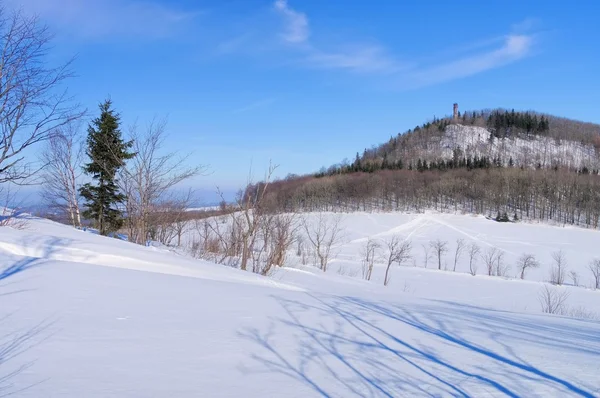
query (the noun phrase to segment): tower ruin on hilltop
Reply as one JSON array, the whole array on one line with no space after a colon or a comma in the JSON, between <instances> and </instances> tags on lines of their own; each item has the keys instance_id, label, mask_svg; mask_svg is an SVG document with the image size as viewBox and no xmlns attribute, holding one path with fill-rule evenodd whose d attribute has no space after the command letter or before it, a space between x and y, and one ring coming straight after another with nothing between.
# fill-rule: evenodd
<instances>
[{"instance_id":1,"label":"tower ruin on hilltop","mask_svg":"<svg viewBox=\"0 0 600 398\"><path fill-rule=\"evenodd\" d=\"M458 118L458 103L454 103L453 106L453 120L457 120Z\"/></svg>"}]
</instances>

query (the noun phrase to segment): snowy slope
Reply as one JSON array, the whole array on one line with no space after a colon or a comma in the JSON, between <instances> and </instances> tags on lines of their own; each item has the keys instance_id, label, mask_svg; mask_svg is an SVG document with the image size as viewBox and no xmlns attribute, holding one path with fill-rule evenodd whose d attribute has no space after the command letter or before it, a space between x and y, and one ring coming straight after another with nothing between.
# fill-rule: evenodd
<instances>
[{"instance_id":1,"label":"snowy slope","mask_svg":"<svg viewBox=\"0 0 600 398\"><path fill-rule=\"evenodd\" d=\"M325 275L305 270L279 270L273 278L265 278L162 251L89 234L42 220L31 219L27 230L0 229L0 340L0 394L16 392L16 396L42 397L307 397L490 396L591 397L600 395L600 323L559 317L501 311L505 296L479 304L475 288L469 304L445 299L441 291L471 290L471 281L490 279L410 268L432 282L429 298L381 286L331 273ZM363 219L348 226L347 248L340 253L350 256L357 246L350 243L370 235L402 230L416 238L426 229L408 216L404 224L388 215L363 215ZM517 284L527 286L535 284L494 279L493 283L506 285L504 295ZM598 305L598 293L589 291L588 305ZM492 226L487 236L478 235L479 241L493 242Z\"/></svg>"},{"instance_id":2,"label":"snowy slope","mask_svg":"<svg viewBox=\"0 0 600 398\"><path fill-rule=\"evenodd\" d=\"M460 149L463 156L480 157L485 156L491 159L499 157L506 166L511 157L516 166L535 167L540 164L544 167L551 167L557 165L573 168L579 168L586 167L591 170L597 170L600 166L600 159L593 145L583 144L579 142L564 140L557 140L553 138L540 136L524 137L514 137L490 140L490 132L485 128L474 126L466 126L457 124L447 126L441 137L433 137L417 156L427 160L452 159L455 149Z\"/></svg>"}]
</instances>

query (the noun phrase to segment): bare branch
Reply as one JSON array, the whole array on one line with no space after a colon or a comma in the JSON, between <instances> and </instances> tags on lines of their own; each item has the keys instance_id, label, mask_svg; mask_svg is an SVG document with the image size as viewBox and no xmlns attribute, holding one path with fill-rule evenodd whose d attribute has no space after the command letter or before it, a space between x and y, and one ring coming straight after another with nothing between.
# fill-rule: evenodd
<instances>
[{"instance_id":1,"label":"bare branch","mask_svg":"<svg viewBox=\"0 0 600 398\"><path fill-rule=\"evenodd\" d=\"M69 70L70 62L57 67L49 67L46 63L51 36L46 27L40 24L37 18L28 18L18 11L9 16L4 10L0 9L1 50L0 55L0 183L10 182L17 184L27 184L31 178L41 167L24 163L23 151L33 145L50 138L56 129L84 115L64 92L60 93L60 85L72 75Z\"/></svg>"}]
</instances>

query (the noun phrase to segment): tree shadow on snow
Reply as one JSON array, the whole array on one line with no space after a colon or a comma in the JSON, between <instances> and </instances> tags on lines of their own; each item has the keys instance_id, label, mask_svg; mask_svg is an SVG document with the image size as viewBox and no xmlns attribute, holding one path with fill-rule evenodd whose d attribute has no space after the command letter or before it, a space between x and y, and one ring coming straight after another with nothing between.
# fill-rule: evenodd
<instances>
[{"instance_id":1,"label":"tree shadow on snow","mask_svg":"<svg viewBox=\"0 0 600 398\"><path fill-rule=\"evenodd\" d=\"M51 320L44 320L33 326L18 328L11 324L12 317L15 313L5 313L0 320L0 397L16 395L41 383L42 381L24 384L18 381L18 376L29 369L34 365L34 361L17 359L21 355L49 337L48 329L55 323ZM67 247L73 241L63 238L52 237L43 239L43 241L27 239L19 243L23 247L44 247L44 251L37 253L40 257L15 256L16 260L3 268L0 268L0 298L7 295L23 293L32 289L9 290L8 289L25 281L21 278L14 278L26 271L45 264L49 258L63 247Z\"/></svg>"},{"instance_id":2,"label":"tree shadow on snow","mask_svg":"<svg viewBox=\"0 0 600 398\"><path fill-rule=\"evenodd\" d=\"M62 247L67 247L73 243L72 239L53 237L46 238L39 238L35 240L30 238L22 240L19 245L26 249L29 247L43 247L42 252L37 255L32 257L28 256L19 256L21 259L15 261L11 264L0 269L0 281L1 281L27 270L41 265L58 252Z\"/></svg>"},{"instance_id":3,"label":"tree shadow on snow","mask_svg":"<svg viewBox=\"0 0 600 398\"><path fill-rule=\"evenodd\" d=\"M450 303L431 303L426 301L405 306L356 298L309 295L311 300L296 301L274 296L286 313L286 317L273 319L266 330L246 329L239 332L240 336L257 344L259 348L251 355L252 365L244 364L245 373L279 373L297 380L321 396L329 397L470 396L532 396L538 391L565 396L592 397L600 391L600 380L596 386L585 385L582 381L561 379L552 369L545 370L537 352L559 350L566 356L583 354L600 359L600 323L581 322L574 331L573 322L565 323L544 316L532 322L530 317ZM526 360L523 352L530 347L536 351L527 357L537 361L535 365Z\"/></svg>"}]
</instances>

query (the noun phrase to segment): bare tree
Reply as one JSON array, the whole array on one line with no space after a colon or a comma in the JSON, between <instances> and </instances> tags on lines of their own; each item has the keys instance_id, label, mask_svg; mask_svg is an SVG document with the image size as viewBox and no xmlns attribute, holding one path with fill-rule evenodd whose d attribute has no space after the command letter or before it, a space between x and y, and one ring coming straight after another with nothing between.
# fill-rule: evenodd
<instances>
[{"instance_id":1,"label":"bare tree","mask_svg":"<svg viewBox=\"0 0 600 398\"><path fill-rule=\"evenodd\" d=\"M504 263L504 254L506 254L502 251L498 251L496 258L496 267L495 272L496 276L507 277L510 269L510 265Z\"/></svg>"},{"instance_id":2,"label":"bare tree","mask_svg":"<svg viewBox=\"0 0 600 398\"><path fill-rule=\"evenodd\" d=\"M390 240L386 242L387 250L387 261L386 270L384 278L384 286L387 286L391 277L390 271L391 267L394 263L400 266L410 258L411 244L410 242L398 236L393 236Z\"/></svg>"},{"instance_id":3,"label":"bare tree","mask_svg":"<svg viewBox=\"0 0 600 398\"><path fill-rule=\"evenodd\" d=\"M460 238L456 240L456 245L454 259L454 263L453 270L455 273L457 266L457 264L466 246L464 239L460 239Z\"/></svg>"},{"instance_id":4,"label":"bare tree","mask_svg":"<svg viewBox=\"0 0 600 398\"><path fill-rule=\"evenodd\" d=\"M540 293L538 298L542 308L542 312L552 314L562 315L567 313L566 302L570 294L565 290L559 290L556 288L545 285Z\"/></svg>"},{"instance_id":5,"label":"bare tree","mask_svg":"<svg viewBox=\"0 0 600 398\"><path fill-rule=\"evenodd\" d=\"M376 241L370 238L369 237L365 245L361 250L362 264L362 275L365 280L370 280L371 278L377 251L380 247L380 244Z\"/></svg>"},{"instance_id":6,"label":"bare tree","mask_svg":"<svg viewBox=\"0 0 600 398\"><path fill-rule=\"evenodd\" d=\"M42 162L45 166L42 178L43 198L52 209L60 211L68 215L71 225L77 227L81 226L81 220L77 184L81 171L83 151L78 123L73 122L58 128L46 143L45 147L40 156Z\"/></svg>"},{"instance_id":7,"label":"bare tree","mask_svg":"<svg viewBox=\"0 0 600 398\"><path fill-rule=\"evenodd\" d=\"M49 138L56 129L80 117L83 112L77 112L65 92L61 92L60 86L70 75L68 68L70 63L55 67L48 66L48 54L51 36L47 28L39 23L38 19L27 17L20 12L15 12L9 15L4 8L0 8L0 74L1 78L0 99L0 183L11 182L24 185L39 168L31 163L24 163L24 151L31 146Z\"/></svg>"},{"instance_id":8,"label":"bare tree","mask_svg":"<svg viewBox=\"0 0 600 398\"><path fill-rule=\"evenodd\" d=\"M424 253L424 268L427 268L428 266L428 262L430 258L430 248L428 245L424 244L422 244L422 246Z\"/></svg>"},{"instance_id":9,"label":"bare tree","mask_svg":"<svg viewBox=\"0 0 600 398\"><path fill-rule=\"evenodd\" d=\"M483 255L483 259L487 270L488 276L492 276L494 275L495 265L497 260L498 252L497 248L493 247L490 247Z\"/></svg>"},{"instance_id":10,"label":"bare tree","mask_svg":"<svg viewBox=\"0 0 600 398\"><path fill-rule=\"evenodd\" d=\"M480 248L477 244L473 243L469 246L469 270L471 275L475 276L477 273L477 258L480 252Z\"/></svg>"},{"instance_id":11,"label":"bare tree","mask_svg":"<svg viewBox=\"0 0 600 398\"><path fill-rule=\"evenodd\" d=\"M526 253L519 257L517 263L517 267L520 272L520 278L524 280L525 274L527 269L532 268L539 268L540 264L536 259L533 254Z\"/></svg>"},{"instance_id":12,"label":"bare tree","mask_svg":"<svg viewBox=\"0 0 600 398\"><path fill-rule=\"evenodd\" d=\"M205 170L205 166L186 166L190 155L180 156L175 152L163 153L162 149L166 139L166 120L158 121L154 120L148 126L144 134L138 132L137 125L130 128L130 138L133 142L132 150L136 155L121 170L118 181L121 189L126 196L125 208L127 215L126 224L130 241L140 244L145 244L148 239L150 216L154 209L165 207L160 203L169 202L165 197L170 189L183 181L200 174Z\"/></svg>"},{"instance_id":13,"label":"bare tree","mask_svg":"<svg viewBox=\"0 0 600 398\"><path fill-rule=\"evenodd\" d=\"M340 243L343 239L342 218L341 214L329 215L319 212L316 216L316 220L312 220L308 217L302 218L302 224L305 235L308 241L311 245L315 255L318 260L321 270L325 272L334 246Z\"/></svg>"},{"instance_id":14,"label":"bare tree","mask_svg":"<svg viewBox=\"0 0 600 398\"><path fill-rule=\"evenodd\" d=\"M600 289L600 259L594 259L588 266L594 278L594 288L596 289Z\"/></svg>"},{"instance_id":15,"label":"bare tree","mask_svg":"<svg viewBox=\"0 0 600 398\"><path fill-rule=\"evenodd\" d=\"M265 221L266 212L264 208L264 204L265 196L271 184L271 180L274 173L278 166L270 163L263 182L257 184L253 184L252 171L250 168L246 189L238 193L234 210L230 214L233 230L237 231L240 240L239 245L241 248L240 269L247 270L248 262L251 258L261 223ZM220 193L222 199L224 200L222 193Z\"/></svg>"},{"instance_id":16,"label":"bare tree","mask_svg":"<svg viewBox=\"0 0 600 398\"><path fill-rule=\"evenodd\" d=\"M430 242L430 246L434 251L435 255L437 256L438 262L438 269L441 270L442 259L443 255L448 251L447 245L448 243L449 242L438 239L437 240Z\"/></svg>"},{"instance_id":17,"label":"bare tree","mask_svg":"<svg viewBox=\"0 0 600 398\"><path fill-rule=\"evenodd\" d=\"M552 258L554 263L551 271L550 280L551 284L561 285L565 282L567 263L564 252L561 250L552 253Z\"/></svg>"}]
</instances>

